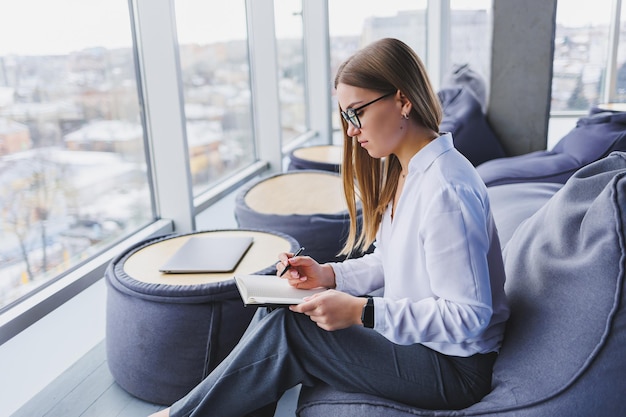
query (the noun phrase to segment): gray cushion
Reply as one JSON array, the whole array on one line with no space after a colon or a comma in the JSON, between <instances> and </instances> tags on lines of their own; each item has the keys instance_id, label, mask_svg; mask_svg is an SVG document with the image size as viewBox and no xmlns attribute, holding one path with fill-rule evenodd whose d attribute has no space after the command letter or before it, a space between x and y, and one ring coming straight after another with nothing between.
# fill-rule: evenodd
<instances>
[{"instance_id":1,"label":"gray cushion","mask_svg":"<svg viewBox=\"0 0 626 417\"><path fill-rule=\"evenodd\" d=\"M478 100L469 87L457 87L442 88L437 94L442 106L443 116L439 128L440 132L451 132L453 137L454 145L474 166L478 166L485 162L490 160L504 158L506 155L498 139L490 126Z\"/></svg>"},{"instance_id":2,"label":"gray cushion","mask_svg":"<svg viewBox=\"0 0 626 417\"><path fill-rule=\"evenodd\" d=\"M595 367L613 366L626 376L626 358L621 349L610 349L609 341L614 338L624 339L625 328L614 327L613 316L618 313L625 319L620 304L624 276L624 229L626 198L626 153L615 153L578 171L550 201L517 229L504 251L507 282L506 289L513 313L508 324L504 345L494 373L495 394L507 397L519 407L543 401L555 401L562 415L575 415L578 407L583 407L586 415L615 415L625 404L623 376L619 380L599 377L591 369ZM601 405L594 402L601 398Z\"/></svg>"},{"instance_id":3,"label":"gray cushion","mask_svg":"<svg viewBox=\"0 0 626 417\"><path fill-rule=\"evenodd\" d=\"M442 88L461 86L466 87L474 94L481 106L481 110L485 113L487 106L487 86L485 78L468 63L464 63L460 64L454 64L451 71L444 79L442 83Z\"/></svg>"},{"instance_id":4,"label":"gray cushion","mask_svg":"<svg viewBox=\"0 0 626 417\"><path fill-rule=\"evenodd\" d=\"M581 118L577 121L576 127L569 132L550 150L542 150L515 156L491 159L477 166L478 172L485 183L489 186L525 182L550 182L565 183L570 176L579 169L588 164L604 157L613 151L626 151L626 113L597 112L592 109L589 116Z\"/></svg>"},{"instance_id":5,"label":"gray cushion","mask_svg":"<svg viewBox=\"0 0 626 417\"><path fill-rule=\"evenodd\" d=\"M624 380L626 373L626 314L624 310L624 276L625 258L624 229L626 218L626 153L616 152L577 171L555 195L533 215L521 224L510 239L504 251L507 279L506 290L511 304L512 314L507 326L503 347L494 369L493 390L479 403L461 411L425 411L367 395L343 393L326 387L302 387L298 415L302 417L323 416L435 416L481 415L504 416L559 416L622 415L625 408Z\"/></svg>"},{"instance_id":6,"label":"gray cushion","mask_svg":"<svg viewBox=\"0 0 626 417\"><path fill-rule=\"evenodd\" d=\"M562 186L562 184L554 183L532 183L526 183L508 184L497 186L489 187L488 191L493 214L502 248L505 247L513 233L521 223L532 215L550 199Z\"/></svg>"}]
</instances>

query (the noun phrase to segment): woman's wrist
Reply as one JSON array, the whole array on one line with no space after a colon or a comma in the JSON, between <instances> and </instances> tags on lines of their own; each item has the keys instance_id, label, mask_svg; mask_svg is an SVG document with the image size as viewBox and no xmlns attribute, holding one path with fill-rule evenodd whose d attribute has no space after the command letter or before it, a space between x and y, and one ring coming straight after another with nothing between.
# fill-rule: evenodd
<instances>
[{"instance_id":1,"label":"woman's wrist","mask_svg":"<svg viewBox=\"0 0 626 417\"><path fill-rule=\"evenodd\" d=\"M365 324L363 321L363 311L368 301L368 299L363 297L356 297L357 301L355 303L355 309L353 314L354 318L355 316L356 324L364 326Z\"/></svg>"},{"instance_id":2,"label":"woman's wrist","mask_svg":"<svg viewBox=\"0 0 626 417\"><path fill-rule=\"evenodd\" d=\"M330 264L323 264L321 266L324 272L323 273L325 283L324 287L332 289L336 288L336 279L334 270Z\"/></svg>"}]
</instances>

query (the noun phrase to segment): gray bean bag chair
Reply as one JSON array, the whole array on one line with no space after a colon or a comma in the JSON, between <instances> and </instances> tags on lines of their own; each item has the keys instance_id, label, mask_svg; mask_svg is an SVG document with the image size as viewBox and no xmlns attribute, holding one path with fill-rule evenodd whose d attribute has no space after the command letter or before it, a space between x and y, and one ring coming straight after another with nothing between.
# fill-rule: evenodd
<instances>
[{"instance_id":1,"label":"gray bean bag chair","mask_svg":"<svg viewBox=\"0 0 626 417\"><path fill-rule=\"evenodd\" d=\"M454 145L475 167L492 159L505 157L506 155L497 137L491 128L481 107L481 103L469 87L463 86L442 88L437 94L442 106L443 117L439 127L441 132L452 132Z\"/></svg>"},{"instance_id":2,"label":"gray bean bag chair","mask_svg":"<svg viewBox=\"0 0 626 417\"><path fill-rule=\"evenodd\" d=\"M339 417L474 416L540 417L569 416L623 416L626 409L626 356L623 351L626 341L626 294L624 290L626 205L626 153L616 152L579 170L534 214L520 223L503 250L507 277L506 289L512 310L501 351L495 365L491 392L478 403L462 410L423 410L369 395L342 392L340 387L332 388L322 384L302 387L297 412L300 417Z\"/></svg>"},{"instance_id":3,"label":"gray bean bag chair","mask_svg":"<svg viewBox=\"0 0 626 417\"><path fill-rule=\"evenodd\" d=\"M526 182L548 182L565 183L574 172L588 164L603 158L613 151L626 151L626 113L602 112L596 108L592 108L589 115L578 120L576 127L569 132L550 150L535 151L522 155L492 159L477 166L478 172L487 186Z\"/></svg>"},{"instance_id":4,"label":"gray bean bag chair","mask_svg":"<svg viewBox=\"0 0 626 417\"><path fill-rule=\"evenodd\" d=\"M523 221L531 216L549 200L564 185L557 183L531 183L518 183L489 187L488 191L494 218L498 231L501 247L504 248L519 225Z\"/></svg>"}]
</instances>

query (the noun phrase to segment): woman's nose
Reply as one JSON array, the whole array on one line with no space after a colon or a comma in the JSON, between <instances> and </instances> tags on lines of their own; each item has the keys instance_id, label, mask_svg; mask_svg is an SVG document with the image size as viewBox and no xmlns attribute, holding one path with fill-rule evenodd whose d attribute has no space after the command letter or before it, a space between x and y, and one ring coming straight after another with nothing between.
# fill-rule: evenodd
<instances>
[{"instance_id":1,"label":"woman's nose","mask_svg":"<svg viewBox=\"0 0 626 417\"><path fill-rule=\"evenodd\" d=\"M360 132L360 128L357 127L351 123L348 123L347 134L348 136L353 137L357 135Z\"/></svg>"}]
</instances>

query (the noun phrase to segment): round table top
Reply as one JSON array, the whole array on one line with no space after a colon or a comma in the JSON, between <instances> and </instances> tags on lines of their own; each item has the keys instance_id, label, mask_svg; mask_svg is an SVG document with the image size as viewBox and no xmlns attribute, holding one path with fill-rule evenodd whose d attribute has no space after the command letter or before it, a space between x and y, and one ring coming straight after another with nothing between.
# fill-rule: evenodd
<instances>
[{"instance_id":1,"label":"round table top","mask_svg":"<svg viewBox=\"0 0 626 417\"><path fill-rule=\"evenodd\" d=\"M296 157L304 160L341 165L343 156L343 150L342 146L336 145L320 145L318 146L308 146L295 149L292 154Z\"/></svg>"},{"instance_id":2,"label":"round table top","mask_svg":"<svg viewBox=\"0 0 626 417\"><path fill-rule=\"evenodd\" d=\"M123 266L124 272L133 279L148 283L178 285L189 285L214 283L233 279L235 274L252 274L264 270L278 263L278 254L282 252L288 252L292 249L290 241L281 236L272 233L243 230L225 230L223 231L211 231L178 236L168 239L161 240L141 248L127 258ZM205 236L209 234L213 236L231 236L242 234L253 237L254 241L234 271L225 273L181 273L171 274L159 272L159 267L164 263L192 236Z\"/></svg>"},{"instance_id":3,"label":"round table top","mask_svg":"<svg viewBox=\"0 0 626 417\"><path fill-rule=\"evenodd\" d=\"M335 173L317 171L313 172L304 170L300 171L295 170L268 178L254 185L245 195L245 204L250 208L261 214L286 215L337 214L348 211L344 196L341 176Z\"/></svg>"}]
</instances>

